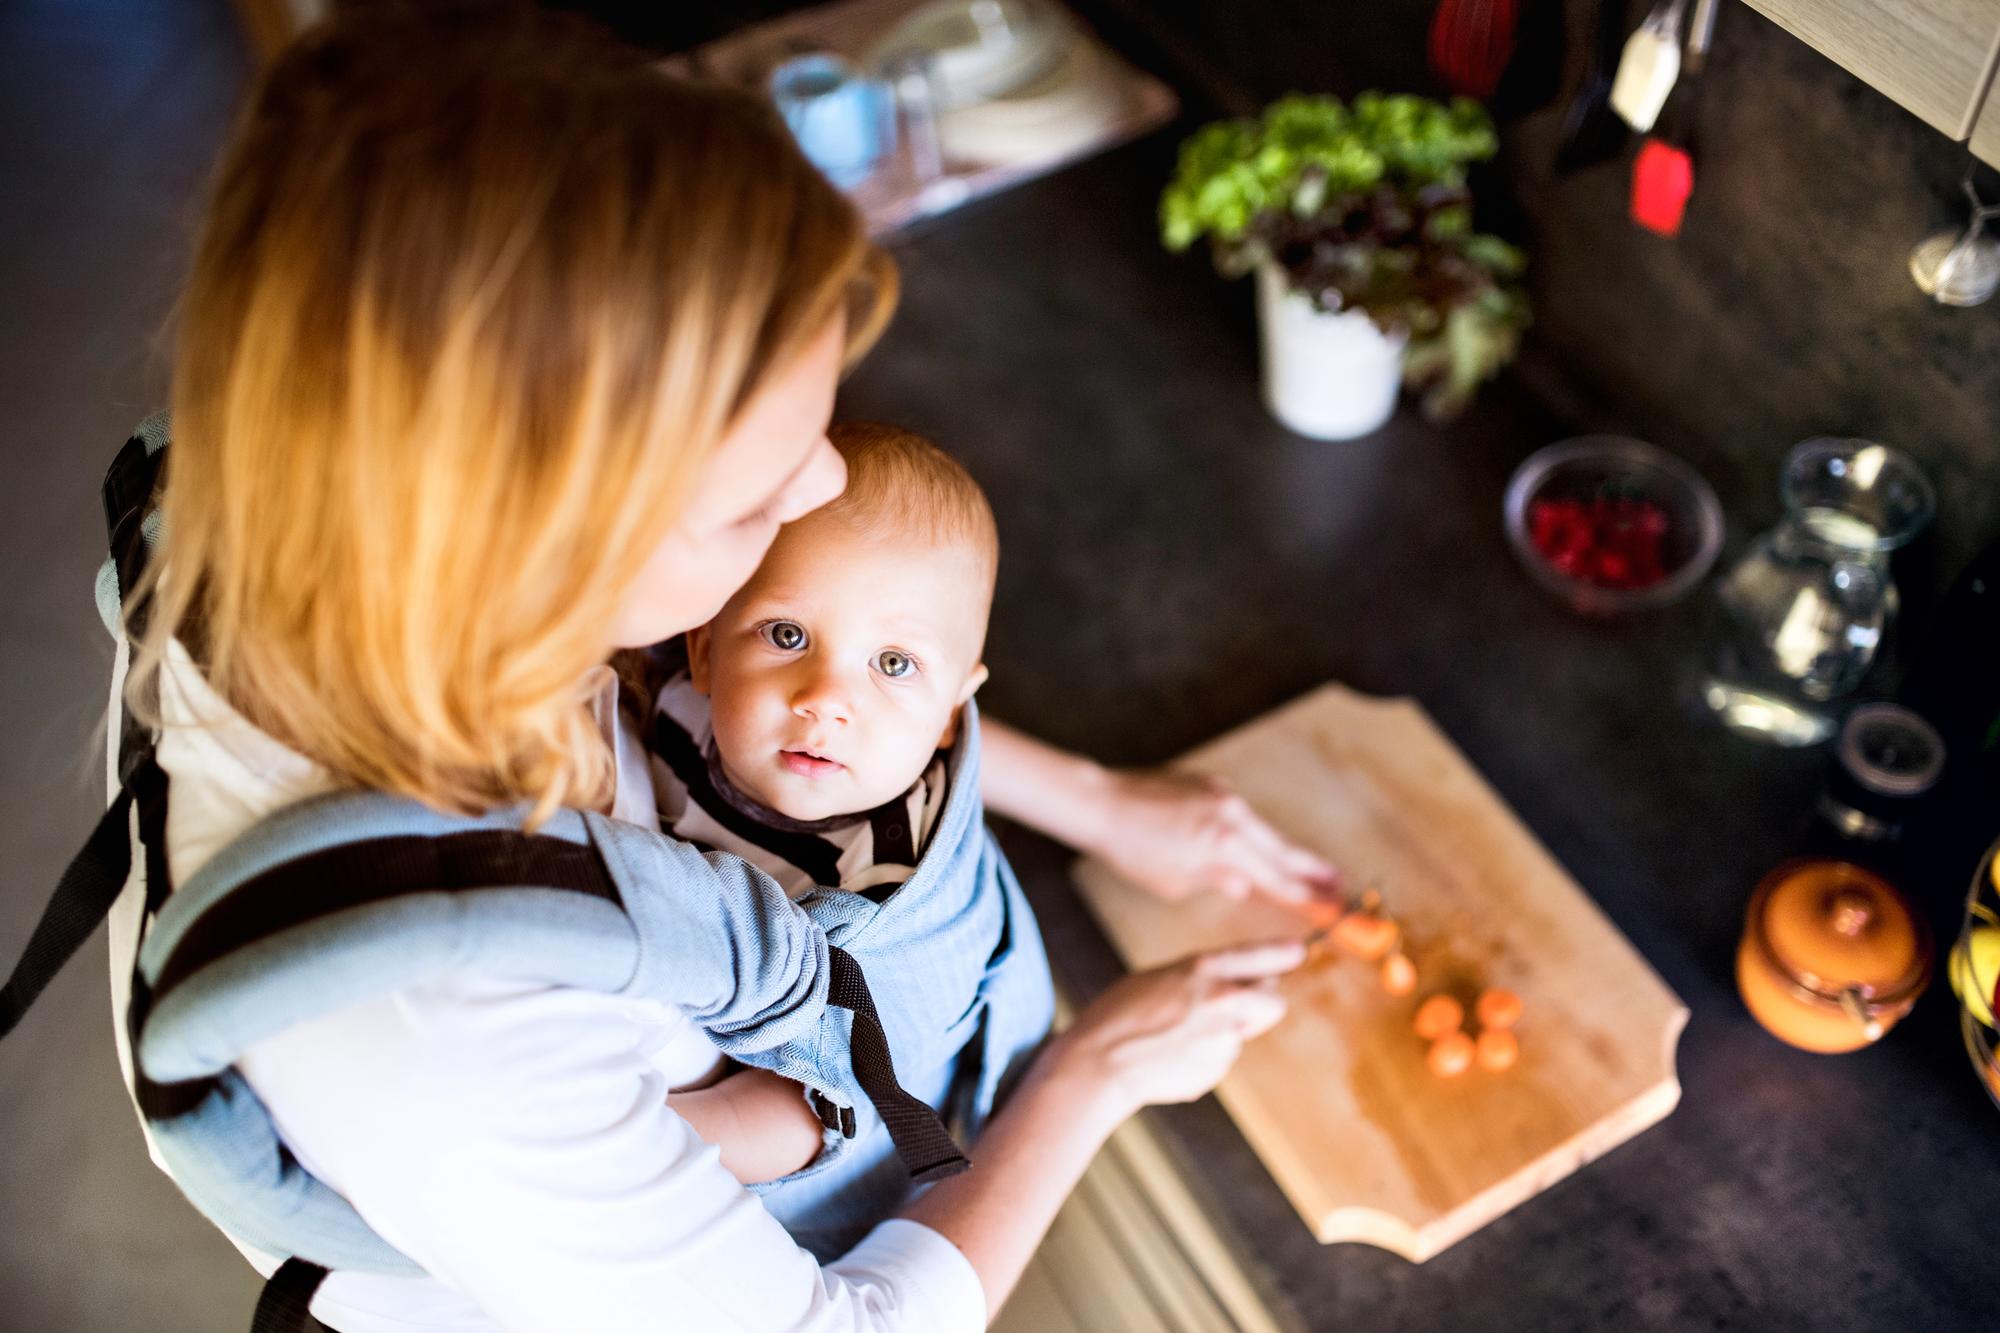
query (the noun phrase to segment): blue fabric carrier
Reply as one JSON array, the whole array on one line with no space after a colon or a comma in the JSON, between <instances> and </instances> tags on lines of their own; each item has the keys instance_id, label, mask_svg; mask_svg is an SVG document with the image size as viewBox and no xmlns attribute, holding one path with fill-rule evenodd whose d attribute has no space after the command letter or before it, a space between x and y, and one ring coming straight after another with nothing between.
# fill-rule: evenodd
<instances>
[{"instance_id":1,"label":"blue fabric carrier","mask_svg":"<svg viewBox=\"0 0 2000 1333\"><path fill-rule=\"evenodd\" d=\"M978 1133L1007 1082L1046 1033L1053 1016L1053 989L1036 920L1009 865L985 824L978 794L979 736L976 711L968 702L958 744L948 760L945 805L913 875L882 903L840 889L816 888L799 901L832 948L859 961L879 1012L901 1087L949 1116L966 1136ZM824 1260L843 1254L902 1200L910 1185L891 1137L879 1123L862 1088L842 1082L835 1096L864 1113L855 1139L796 1174L758 1190L796 1240ZM827 1075L852 1077L844 1052L847 1016L832 1011L821 1018L821 1048L811 1053L801 1040L787 1040L771 1061L757 1054L736 1056L815 1087Z\"/></svg>"},{"instance_id":2,"label":"blue fabric carrier","mask_svg":"<svg viewBox=\"0 0 2000 1333\"><path fill-rule=\"evenodd\" d=\"M223 849L166 900L140 948L137 972L151 1003L133 1043L143 1102L157 1148L183 1192L218 1226L257 1248L330 1267L408 1274L420 1271L282 1149L266 1111L232 1067L250 1046L293 1025L454 970L472 968L522 980L676 1004L732 1058L797 1080L836 1108L820 1156L802 1172L765 1188L769 1205L812 1248L837 1253L897 1202L913 1175L936 1165L903 1162L850 1058L853 1013L829 1002L837 953L859 964L893 1057L896 1081L927 1103L953 1099L960 1124L976 1131L1017 1059L1047 1030L1049 984L1032 915L978 815L976 729L969 726L953 757L944 814L914 877L881 905L839 890L814 891L795 909L773 882L745 862L598 815L563 810L532 837L519 834L519 811L471 819L441 815L413 801L371 794L334 794L271 815ZM453 888L452 846L480 833L499 836L521 882ZM421 865L406 881L427 886L383 895L382 846ZM941 1022L936 998L960 995L964 1010ZM561 889L539 879L592 885Z\"/></svg>"},{"instance_id":3,"label":"blue fabric carrier","mask_svg":"<svg viewBox=\"0 0 2000 1333\"><path fill-rule=\"evenodd\" d=\"M1053 998L1034 916L982 819L977 714L968 704L963 736L949 758L944 811L911 879L883 902L822 888L793 905L774 881L742 860L599 815L565 809L529 835L520 809L476 817L446 816L411 800L370 793L331 794L277 811L216 853L188 883L169 893L164 840L167 787L147 734L126 715L121 737L120 793L70 868L0 998L1 1037L107 912L128 879L134 821L145 856L149 923L142 934L127 1021L139 1107L177 1184L212 1222L250 1245L288 1259L260 1301L257 1329L309 1328L306 1304L329 1268L413 1276L421 1268L374 1233L343 1198L299 1166L234 1063L258 1040L352 1003L459 970L666 1002L682 1008L730 1057L801 1082L826 1128L821 1155L805 1170L763 1189L770 1207L809 1248L835 1254L887 1212L911 1186L965 1167L937 1111L975 1133L1011 1074L1047 1030ZM158 526L150 505L167 437L157 417L127 443L105 484L114 559L98 590L112 628ZM144 606L124 606L125 625L141 624Z\"/></svg>"}]
</instances>

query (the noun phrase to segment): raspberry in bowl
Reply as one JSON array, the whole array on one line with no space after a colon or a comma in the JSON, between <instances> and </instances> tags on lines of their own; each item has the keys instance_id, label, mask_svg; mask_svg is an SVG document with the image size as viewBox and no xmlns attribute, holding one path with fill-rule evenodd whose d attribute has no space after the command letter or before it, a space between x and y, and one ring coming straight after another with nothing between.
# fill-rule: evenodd
<instances>
[{"instance_id":1,"label":"raspberry in bowl","mask_svg":"<svg viewBox=\"0 0 2000 1333\"><path fill-rule=\"evenodd\" d=\"M1647 443L1622 437L1601 435L1566 440L1537 451L1517 468L1507 488L1504 507L1509 544L1534 579L1580 613L1606 615L1665 606L1679 600L1708 573L1720 551L1723 533L1722 511L1711 487L1684 462Z\"/></svg>"}]
</instances>

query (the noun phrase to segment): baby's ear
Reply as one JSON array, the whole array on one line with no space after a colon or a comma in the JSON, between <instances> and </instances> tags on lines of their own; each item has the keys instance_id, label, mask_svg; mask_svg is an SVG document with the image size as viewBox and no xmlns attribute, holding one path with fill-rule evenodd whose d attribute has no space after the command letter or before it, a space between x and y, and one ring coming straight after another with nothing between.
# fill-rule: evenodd
<instances>
[{"instance_id":1,"label":"baby's ear","mask_svg":"<svg viewBox=\"0 0 2000 1333\"><path fill-rule=\"evenodd\" d=\"M697 692L706 696L709 692L709 678L711 631L710 625L703 625L687 632L686 645L691 683Z\"/></svg>"},{"instance_id":2,"label":"baby's ear","mask_svg":"<svg viewBox=\"0 0 2000 1333\"><path fill-rule=\"evenodd\" d=\"M940 749L948 748L956 742L964 706L989 677L988 670L983 663L976 666L968 676L936 747Z\"/></svg>"}]
</instances>

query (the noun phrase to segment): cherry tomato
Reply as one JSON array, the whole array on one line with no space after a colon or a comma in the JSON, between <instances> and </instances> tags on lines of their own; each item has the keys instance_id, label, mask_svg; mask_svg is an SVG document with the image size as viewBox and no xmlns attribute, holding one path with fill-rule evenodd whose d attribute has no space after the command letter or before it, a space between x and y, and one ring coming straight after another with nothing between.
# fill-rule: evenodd
<instances>
[{"instance_id":1,"label":"cherry tomato","mask_svg":"<svg viewBox=\"0 0 2000 1333\"><path fill-rule=\"evenodd\" d=\"M1516 1063L1519 1053L1518 1037L1510 1030L1502 1029L1490 1029L1480 1033L1476 1042L1476 1053L1479 1064L1485 1069L1496 1072L1505 1070Z\"/></svg>"},{"instance_id":2,"label":"cherry tomato","mask_svg":"<svg viewBox=\"0 0 2000 1333\"><path fill-rule=\"evenodd\" d=\"M1416 987L1417 975L1415 966L1406 954L1392 953L1383 961L1380 976L1381 984L1385 992L1393 996L1404 996L1412 993Z\"/></svg>"},{"instance_id":3,"label":"cherry tomato","mask_svg":"<svg viewBox=\"0 0 2000 1333\"><path fill-rule=\"evenodd\" d=\"M1511 1028L1518 1022L1523 1010L1522 1002L1518 995L1504 988L1489 988L1480 995L1475 1003L1474 1012L1480 1026L1485 1029L1502 1030Z\"/></svg>"},{"instance_id":4,"label":"cherry tomato","mask_svg":"<svg viewBox=\"0 0 2000 1333\"><path fill-rule=\"evenodd\" d=\"M1411 1024L1417 1035L1423 1039L1435 1041L1462 1028L1464 1016L1463 1005L1450 995L1438 994L1430 997L1420 1005Z\"/></svg>"},{"instance_id":5,"label":"cherry tomato","mask_svg":"<svg viewBox=\"0 0 2000 1333\"><path fill-rule=\"evenodd\" d=\"M1370 962L1379 961L1393 951L1399 939L1400 931L1394 922L1365 912L1357 912L1342 918L1333 928L1333 937L1344 950L1354 956Z\"/></svg>"},{"instance_id":6,"label":"cherry tomato","mask_svg":"<svg viewBox=\"0 0 2000 1333\"><path fill-rule=\"evenodd\" d=\"M1463 1031L1454 1031L1441 1036L1432 1044L1427 1057L1428 1064L1433 1073L1442 1078L1450 1078L1462 1074L1472 1063L1475 1052L1474 1040Z\"/></svg>"}]
</instances>

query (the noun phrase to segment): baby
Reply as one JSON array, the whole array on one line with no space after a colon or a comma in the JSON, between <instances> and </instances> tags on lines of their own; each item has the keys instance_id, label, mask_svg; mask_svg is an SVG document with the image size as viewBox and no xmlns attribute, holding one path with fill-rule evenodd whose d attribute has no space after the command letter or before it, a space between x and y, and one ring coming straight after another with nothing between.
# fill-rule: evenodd
<instances>
[{"instance_id":1,"label":"baby","mask_svg":"<svg viewBox=\"0 0 2000 1333\"><path fill-rule=\"evenodd\" d=\"M743 857L777 879L859 963L879 1011L900 1088L975 1131L1011 1065L1045 1033L1053 998L1035 924L978 808L976 715L968 703L988 674L981 660L998 559L997 528L984 494L964 470L927 439L894 427L851 422L829 432L849 471L840 498L782 530L758 571L710 623L686 637L686 667L658 688L649 742L662 827L684 840ZM878 1118L857 1125L769 1070L747 1070L674 1102L746 1183L786 1177L766 1189L766 1202L807 1246L830 1258L848 1246L904 1197L910 1179Z\"/></svg>"}]
</instances>

